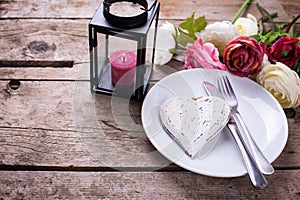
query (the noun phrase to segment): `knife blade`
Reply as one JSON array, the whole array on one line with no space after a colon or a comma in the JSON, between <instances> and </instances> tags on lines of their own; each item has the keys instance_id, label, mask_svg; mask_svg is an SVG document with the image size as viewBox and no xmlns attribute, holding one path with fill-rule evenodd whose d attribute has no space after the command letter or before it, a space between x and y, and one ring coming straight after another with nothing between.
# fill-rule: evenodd
<instances>
[{"instance_id":1,"label":"knife blade","mask_svg":"<svg viewBox=\"0 0 300 200\"><path fill-rule=\"evenodd\" d=\"M205 81L203 83L204 89L205 89L207 94L210 96L214 96L219 97L219 98L224 99L221 93L220 92L216 87L216 86L209 82Z\"/></svg>"},{"instance_id":2,"label":"knife blade","mask_svg":"<svg viewBox=\"0 0 300 200\"><path fill-rule=\"evenodd\" d=\"M264 176L260 170L256 161L252 156L249 149L248 148L238 129L237 125L232 118L229 122L227 125L228 130L229 129L237 144L239 148L241 153L251 181L254 186L260 188L264 188L267 184L267 182ZM204 80L203 85L208 95L213 96L215 96L224 99L222 95L219 91L216 86L209 82L205 81Z\"/></svg>"}]
</instances>

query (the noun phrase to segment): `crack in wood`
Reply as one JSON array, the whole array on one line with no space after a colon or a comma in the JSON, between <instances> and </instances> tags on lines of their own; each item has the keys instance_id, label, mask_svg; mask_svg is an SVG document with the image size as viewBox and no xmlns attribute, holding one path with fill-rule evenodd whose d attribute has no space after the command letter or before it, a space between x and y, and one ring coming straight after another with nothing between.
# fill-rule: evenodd
<instances>
[{"instance_id":1,"label":"crack in wood","mask_svg":"<svg viewBox=\"0 0 300 200\"><path fill-rule=\"evenodd\" d=\"M32 67L35 68L72 68L74 64L74 61L25 61L19 60L14 61L6 60L0 60L0 67L4 67L19 68L21 67L26 68Z\"/></svg>"},{"instance_id":2,"label":"crack in wood","mask_svg":"<svg viewBox=\"0 0 300 200\"><path fill-rule=\"evenodd\" d=\"M87 172L103 172L101 171L108 172L117 172L121 171L132 172L132 173L137 172L151 172L156 171L166 172L168 171L177 172L187 171L175 165L171 165L158 170L154 167L118 167L118 169L113 168L109 167L97 166L93 167L85 166L76 166L72 165L58 166L46 166L48 165L43 166L39 166L19 165L11 165L1 164L0 162L0 171L8 171L6 170L13 171L66 171Z\"/></svg>"},{"instance_id":3,"label":"crack in wood","mask_svg":"<svg viewBox=\"0 0 300 200\"><path fill-rule=\"evenodd\" d=\"M103 124L104 124L109 127L122 132L125 130L119 128L112 124L108 121L105 120L101 120Z\"/></svg>"},{"instance_id":4,"label":"crack in wood","mask_svg":"<svg viewBox=\"0 0 300 200\"><path fill-rule=\"evenodd\" d=\"M13 126L15 127L9 126L0 126L0 131L1 129L14 130L23 130L28 131L32 130L39 131L59 132L79 133L86 134L93 133L98 131L98 128L89 127L87 128L81 128L83 127L77 128L80 130L76 130L76 127L74 130L62 129L52 129L48 128L30 127L19 127ZM1 121L1 116L0 119ZM63 137L62 135L61 137ZM3 118L2 119L3 121Z\"/></svg>"}]
</instances>

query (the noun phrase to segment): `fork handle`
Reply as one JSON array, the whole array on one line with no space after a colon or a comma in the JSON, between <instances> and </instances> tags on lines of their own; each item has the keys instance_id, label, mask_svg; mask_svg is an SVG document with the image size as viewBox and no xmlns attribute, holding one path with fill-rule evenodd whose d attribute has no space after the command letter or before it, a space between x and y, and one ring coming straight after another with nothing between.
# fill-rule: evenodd
<instances>
[{"instance_id":1,"label":"fork handle","mask_svg":"<svg viewBox=\"0 0 300 200\"><path fill-rule=\"evenodd\" d=\"M243 120L239 112L237 111L233 113L232 112L232 117L235 122L237 125L238 130L240 131L243 138L251 154L256 161L257 164L262 173L267 174L272 174L274 171L274 169L271 164L266 158L263 154L260 149L255 142L252 137Z\"/></svg>"},{"instance_id":2,"label":"fork handle","mask_svg":"<svg viewBox=\"0 0 300 200\"><path fill-rule=\"evenodd\" d=\"M245 163L249 177L251 181L254 186L261 189L267 186L267 181L264 176L258 168L246 145L245 145L244 141L239 132L237 129L237 126L234 124L230 124L230 123L227 125L237 144L239 148Z\"/></svg>"}]
</instances>

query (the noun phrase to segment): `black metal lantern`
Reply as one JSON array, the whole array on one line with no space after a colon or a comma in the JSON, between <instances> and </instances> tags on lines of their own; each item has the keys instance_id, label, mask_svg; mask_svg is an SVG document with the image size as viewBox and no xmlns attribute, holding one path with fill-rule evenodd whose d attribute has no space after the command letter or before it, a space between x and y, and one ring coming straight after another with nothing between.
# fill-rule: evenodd
<instances>
[{"instance_id":1,"label":"black metal lantern","mask_svg":"<svg viewBox=\"0 0 300 200\"><path fill-rule=\"evenodd\" d=\"M112 95L112 94L119 95L130 93L131 98L142 100L144 98L152 71L154 63L155 44L160 4L160 2L148 0L104 0L97 10L89 25L90 64L90 80L92 92L97 92ZM114 4L125 2L130 3L133 5L138 5L139 14L129 13L133 16L121 16L114 14L112 9Z\"/></svg>"}]
</instances>

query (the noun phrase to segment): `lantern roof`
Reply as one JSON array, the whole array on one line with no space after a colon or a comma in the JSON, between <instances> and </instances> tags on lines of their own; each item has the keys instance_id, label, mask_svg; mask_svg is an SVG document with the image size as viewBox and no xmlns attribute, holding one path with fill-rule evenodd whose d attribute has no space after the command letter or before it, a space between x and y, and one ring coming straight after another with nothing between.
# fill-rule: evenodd
<instances>
[{"instance_id":1,"label":"lantern roof","mask_svg":"<svg viewBox=\"0 0 300 200\"><path fill-rule=\"evenodd\" d=\"M145 0L148 2L148 7L152 9L147 10L148 13L146 22L140 26L135 28L128 28L128 29L115 26L106 19L104 15L104 5L105 4L101 3L94 15L89 25L94 27L95 28L99 31L105 33L107 30L107 32L111 32L120 33L126 31L127 34L140 35L146 35L149 30L156 13L158 12L159 7L159 3L156 1L153 2L149 0Z\"/></svg>"}]
</instances>

